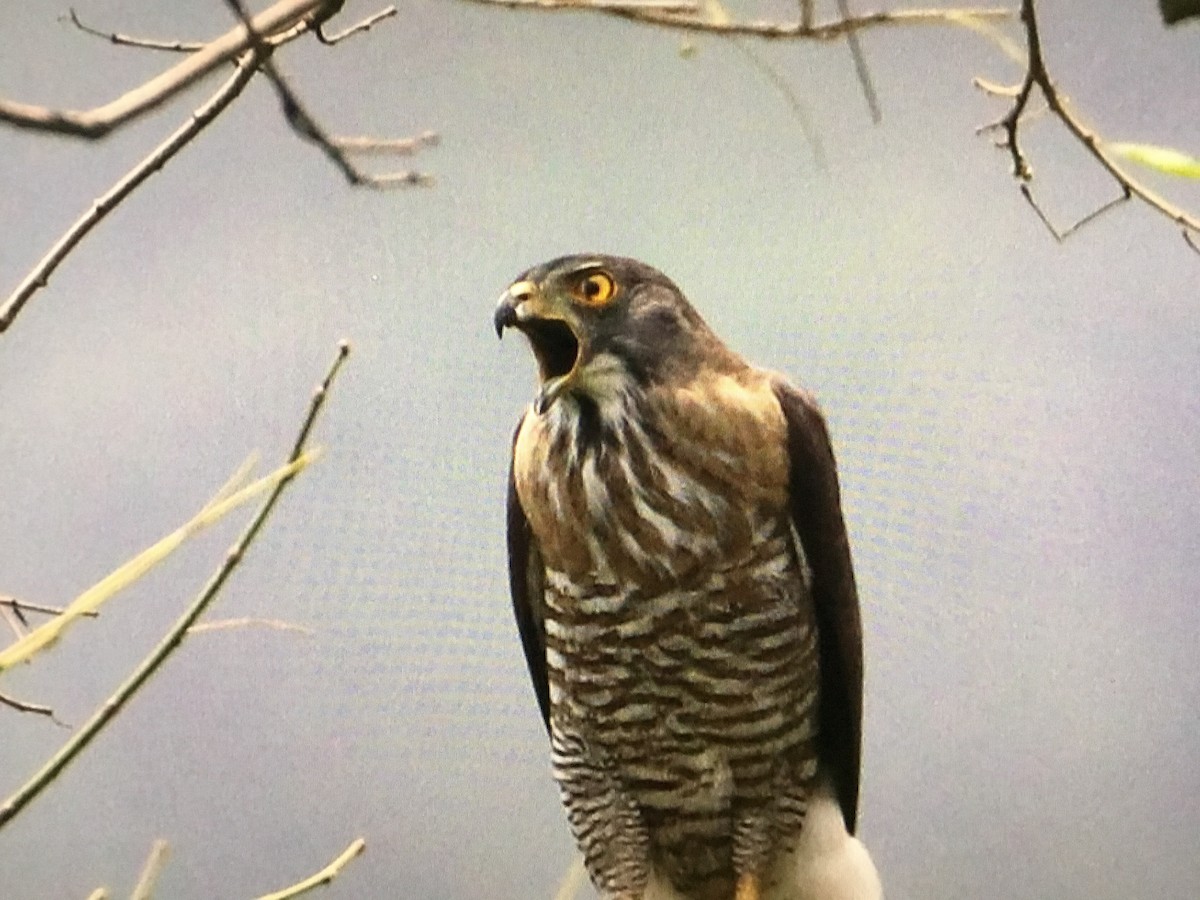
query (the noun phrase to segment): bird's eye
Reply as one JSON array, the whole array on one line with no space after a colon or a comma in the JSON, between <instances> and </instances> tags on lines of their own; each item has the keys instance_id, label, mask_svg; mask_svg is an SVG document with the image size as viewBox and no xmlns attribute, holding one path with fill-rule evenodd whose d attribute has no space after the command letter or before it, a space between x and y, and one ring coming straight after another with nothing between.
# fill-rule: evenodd
<instances>
[{"instance_id":1,"label":"bird's eye","mask_svg":"<svg viewBox=\"0 0 1200 900\"><path fill-rule=\"evenodd\" d=\"M616 292L616 285L612 277L607 272L595 272L580 281L576 289L576 293L579 299L588 305L599 306L607 304L614 296Z\"/></svg>"}]
</instances>

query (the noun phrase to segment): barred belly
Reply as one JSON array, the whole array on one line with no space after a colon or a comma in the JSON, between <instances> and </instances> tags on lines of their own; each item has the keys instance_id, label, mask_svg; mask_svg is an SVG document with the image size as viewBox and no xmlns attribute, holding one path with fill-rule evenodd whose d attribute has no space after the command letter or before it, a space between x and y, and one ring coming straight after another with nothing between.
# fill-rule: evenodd
<instances>
[{"instance_id":1,"label":"barred belly","mask_svg":"<svg viewBox=\"0 0 1200 900\"><path fill-rule=\"evenodd\" d=\"M555 772L577 837L592 871L613 872L613 893L645 881L648 859L687 897L729 896L736 872L759 869L783 839L801 828L806 790L815 772L815 712L818 686L814 628L790 534L783 523L754 547L753 560L735 560L700 586L653 595L596 582L582 587L554 570L548 571L546 632ZM650 850L629 846L643 840Z\"/></svg>"}]
</instances>

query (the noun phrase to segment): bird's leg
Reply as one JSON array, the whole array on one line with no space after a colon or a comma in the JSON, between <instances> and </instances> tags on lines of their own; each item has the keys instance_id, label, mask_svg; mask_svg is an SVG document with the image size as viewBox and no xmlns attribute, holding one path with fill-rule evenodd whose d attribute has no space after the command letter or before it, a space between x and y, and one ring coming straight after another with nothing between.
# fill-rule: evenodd
<instances>
[{"instance_id":1,"label":"bird's leg","mask_svg":"<svg viewBox=\"0 0 1200 900\"><path fill-rule=\"evenodd\" d=\"M745 872L739 876L736 885L735 896L735 900L761 900L761 885L759 877L755 873Z\"/></svg>"},{"instance_id":2,"label":"bird's leg","mask_svg":"<svg viewBox=\"0 0 1200 900\"><path fill-rule=\"evenodd\" d=\"M736 812L733 834L732 860L734 871L737 875L734 900L761 900L763 889L761 874L766 870L772 854L773 844L769 814L770 810L764 810L760 805Z\"/></svg>"},{"instance_id":3,"label":"bird's leg","mask_svg":"<svg viewBox=\"0 0 1200 900\"><path fill-rule=\"evenodd\" d=\"M572 830L593 883L606 900L641 900L651 873L649 835L641 813L616 775L607 757L588 743L572 722L561 723L552 719L552 751L556 778Z\"/></svg>"}]
</instances>

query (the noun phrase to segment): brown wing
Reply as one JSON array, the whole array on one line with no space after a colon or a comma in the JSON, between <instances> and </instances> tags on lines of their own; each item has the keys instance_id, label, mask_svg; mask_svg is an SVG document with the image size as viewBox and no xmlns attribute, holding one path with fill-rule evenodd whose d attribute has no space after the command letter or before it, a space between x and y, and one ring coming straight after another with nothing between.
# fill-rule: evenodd
<instances>
[{"instance_id":1,"label":"brown wing","mask_svg":"<svg viewBox=\"0 0 1200 900\"><path fill-rule=\"evenodd\" d=\"M849 833L855 833L860 771L863 667L861 621L847 533L841 511L836 464L823 417L814 400L786 382L776 381L773 386L786 418L790 473L790 504L792 521L812 574L812 592L818 630L821 675L819 752L823 767L830 773Z\"/></svg>"},{"instance_id":2,"label":"brown wing","mask_svg":"<svg viewBox=\"0 0 1200 900\"><path fill-rule=\"evenodd\" d=\"M507 495L507 539L510 589L514 612L527 664L544 723L549 731L549 692L546 659L544 617L544 573L540 552L517 493L512 464L510 460Z\"/></svg>"}]
</instances>

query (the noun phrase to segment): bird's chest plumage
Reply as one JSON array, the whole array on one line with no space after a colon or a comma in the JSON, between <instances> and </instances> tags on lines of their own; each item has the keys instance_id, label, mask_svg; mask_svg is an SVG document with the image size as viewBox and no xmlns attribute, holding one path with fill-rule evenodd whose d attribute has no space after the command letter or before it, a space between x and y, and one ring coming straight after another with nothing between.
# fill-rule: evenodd
<instances>
[{"instance_id":1,"label":"bird's chest plumage","mask_svg":"<svg viewBox=\"0 0 1200 900\"><path fill-rule=\"evenodd\" d=\"M809 738L816 676L814 625L787 513L788 475L781 413L769 390L726 377L707 384L630 399L603 411L562 404L540 417L528 416L515 445L514 479L545 565L545 631L553 724L589 743L589 752L614 766L642 809L727 808L736 797L769 794L779 753Z\"/></svg>"},{"instance_id":2,"label":"bird's chest plumage","mask_svg":"<svg viewBox=\"0 0 1200 900\"><path fill-rule=\"evenodd\" d=\"M548 569L559 572L575 584L619 583L657 594L662 589L691 586L699 574L749 563L767 536L786 521L788 478L782 414L768 386L747 386L727 375L681 389L626 393L603 404L566 397L543 415L527 414L514 447L514 476L519 496Z\"/></svg>"}]
</instances>

